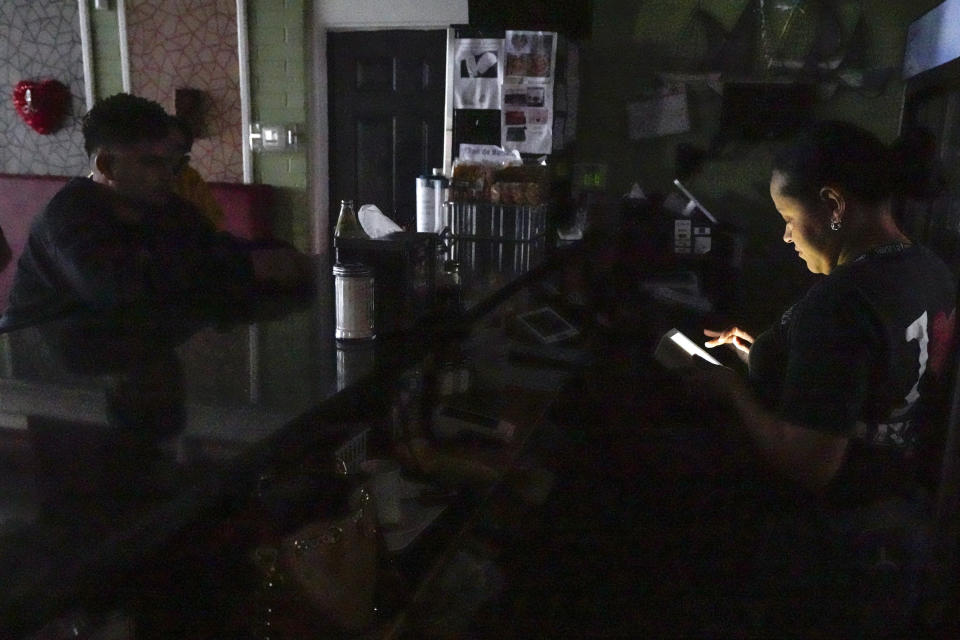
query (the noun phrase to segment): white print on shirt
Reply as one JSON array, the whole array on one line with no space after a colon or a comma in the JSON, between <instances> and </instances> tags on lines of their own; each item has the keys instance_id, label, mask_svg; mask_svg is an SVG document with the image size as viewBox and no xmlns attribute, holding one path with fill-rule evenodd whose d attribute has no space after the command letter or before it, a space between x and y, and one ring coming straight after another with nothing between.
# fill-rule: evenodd
<instances>
[{"instance_id":1,"label":"white print on shirt","mask_svg":"<svg viewBox=\"0 0 960 640\"><path fill-rule=\"evenodd\" d=\"M920 396L918 388L922 377L926 369L928 357L928 348L929 338L927 324L927 312L925 311L908 326L905 332L905 338L907 342L916 339L919 344L919 369L916 382L905 398L905 404L892 412L891 418L899 418L908 413Z\"/></svg>"},{"instance_id":2,"label":"white print on shirt","mask_svg":"<svg viewBox=\"0 0 960 640\"><path fill-rule=\"evenodd\" d=\"M927 325L927 315L926 310L906 328L905 337L906 342L917 340L919 348L917 381L906 396L903 405L891 412L890 417L894 422L867 424L859 421L856 425L856 437L875 446L910 449L915 443L916 435L912 419L894 421L907 415L920 397L919 384L927 366L929 337Z\"/></svg>"},{"instance_id":3,"label":"white print on shirt","mask_svg":"<svg viewBox=\"0 0 960 640\"><path fill-rule=\"evenodd\" d=\"M890 447L899 449L910 448L915 444L916 434L912 419L901 422L868 424L857 421L855 434L857 438L875 446Z\"/></svg>"}]
</instances>

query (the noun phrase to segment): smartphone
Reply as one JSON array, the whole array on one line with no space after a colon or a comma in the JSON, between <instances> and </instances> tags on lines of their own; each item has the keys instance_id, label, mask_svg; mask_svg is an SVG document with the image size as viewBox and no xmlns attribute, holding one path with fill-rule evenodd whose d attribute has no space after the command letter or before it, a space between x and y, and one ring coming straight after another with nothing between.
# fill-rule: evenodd
<instances>
[{"instance_id":1,"label":"smartphone","mask_svg":"<svg viewBox=\"0 0 960 640\"><path fill-rule=\"evenodd\" d=\"M661 337L654 352L655 359L668 368L673 369L686 367L690 366L693 356L696 355L713 364L722 366L720 362L686 335L674 327Z\"/></svg>"}]
</instances>

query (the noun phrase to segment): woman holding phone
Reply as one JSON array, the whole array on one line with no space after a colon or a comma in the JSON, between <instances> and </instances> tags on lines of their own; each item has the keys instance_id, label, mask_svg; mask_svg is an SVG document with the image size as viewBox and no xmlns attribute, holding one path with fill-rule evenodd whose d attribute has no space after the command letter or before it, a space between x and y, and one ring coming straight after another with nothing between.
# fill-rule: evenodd
<instances>
[{"instance_id":1,"label":"woman holding phone","mask_svg":"<svg viewBox=\"0 0 960 640\"><path fill-rule=\"evenodd\" d=\"M792 246L811 272L824 275L768 329L755 338L740 327L705 331L708 347L731 346L748 364L748 375L701 362L689 373L690 383L733 414L733 430L744 438L760 464L760 492L785 491L780 498L740 506L744 515L768 523L751 552L777 558L772 590L811 583L786 610L786 616L833 621L845 632L871 635L871 624L891 630L906 622L912 605L909 595L882 594L898 602L878 615L860 615L876 603L864 590L878 583L856 573L864 567L880 567L884 559L862 557L867 532L875 530L880 513L895 513L894 523L921 517L934 483L928 471L939 470L940 457L928 448L935 435L936 415L954 340L955 283L949 270L933 252L912 242L899 228L893 215L892 198L910 186L897 177L909 165L892 154L874 135L845 122L822 122L799 136L774 157L769 193L784 225L783 241ZM908 560L890 560L902 576Z\"/></svg>"}]
</instances>

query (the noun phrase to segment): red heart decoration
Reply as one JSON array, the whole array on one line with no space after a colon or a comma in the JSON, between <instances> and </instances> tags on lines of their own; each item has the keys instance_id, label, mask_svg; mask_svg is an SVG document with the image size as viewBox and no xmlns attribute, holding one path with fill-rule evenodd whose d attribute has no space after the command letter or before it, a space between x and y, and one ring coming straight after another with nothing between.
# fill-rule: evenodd
<instances>
[{"instance_id":1,"label":"red heart decoration","mask_svg":"<svg viewBox=\"0 0 960 640\"><path fill-rule=\"evenodd\" d=\"M40 81L22 80L15 86L13 93L13 102L16 110L25 123L39 133L44 135L49 134L57 130L68 109L70 97L69 89L57 80L48 79Z\"/></svg>"}]
</instances>

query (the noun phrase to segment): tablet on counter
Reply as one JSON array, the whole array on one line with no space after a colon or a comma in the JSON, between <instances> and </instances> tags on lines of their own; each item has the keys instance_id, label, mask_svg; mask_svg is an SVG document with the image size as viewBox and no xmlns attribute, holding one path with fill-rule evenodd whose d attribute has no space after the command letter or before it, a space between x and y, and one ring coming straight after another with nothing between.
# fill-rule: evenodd
<instances>
[{"instance_id":1,"label":"tablet on counter","mask_svg":"<svg viewBox=\"0 0 960 640\"><path fill-rule=\"evenodd\" d=\"M550 344L562 341L578 335L580 331L550 307L543 307L536 310L517 315L518 320L543 344Z\"/></svg>"}]
</instances>

